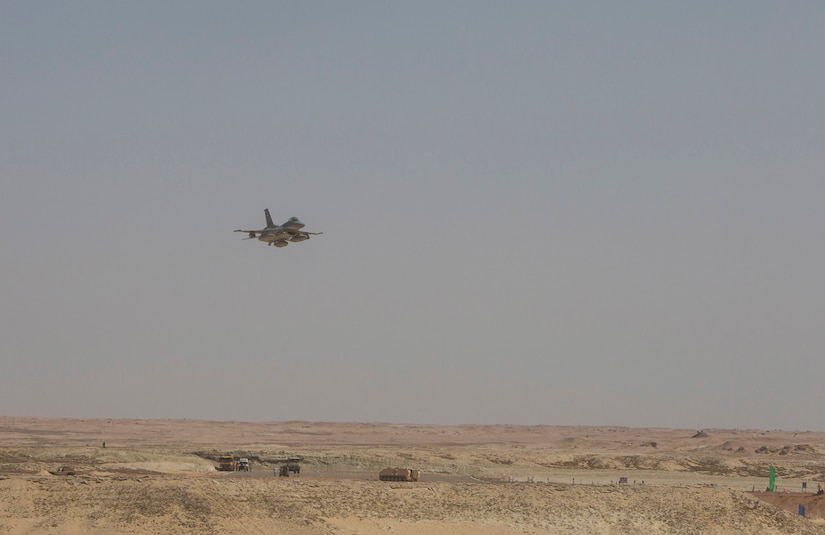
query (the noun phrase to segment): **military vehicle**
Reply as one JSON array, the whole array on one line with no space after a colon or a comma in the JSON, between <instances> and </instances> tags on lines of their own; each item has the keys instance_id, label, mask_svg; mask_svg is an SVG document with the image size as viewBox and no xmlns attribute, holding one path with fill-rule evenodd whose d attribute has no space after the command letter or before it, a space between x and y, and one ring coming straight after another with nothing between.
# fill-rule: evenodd
<instances>
[{"instance_id":1,"label":"military vehicle","mask_svg":"<svg viewBox=\"0 0 825 535\"><path fill-rule=\"evenodd\" d=\"M420 476L420 470L401 468L387 468L380 471L379 478L382 481L399 481L414 482L419 480Z\"/></svg>"},{"instance_id":2,"label":"military vehicle","mask_svg":"<svg viewBox=\"0 0 825 535\"><path fill-rule=\"evenodd\" d=\"M221 455L218 460L219 465L218 468L219 471L235 471L236 467L235 461L233 455Z\"/></svg>"},{"instance_id":3,"label":"military vehicle","mask_svg":"<svg viewBox=\"0 0 825 535\"><path fill-rule=\"evenodd\" d=\"M297 457L292 457L287 459L286 464L289 472L293 472L300 475L300 463L302 459Z\"/></svg>"}]
</instances>

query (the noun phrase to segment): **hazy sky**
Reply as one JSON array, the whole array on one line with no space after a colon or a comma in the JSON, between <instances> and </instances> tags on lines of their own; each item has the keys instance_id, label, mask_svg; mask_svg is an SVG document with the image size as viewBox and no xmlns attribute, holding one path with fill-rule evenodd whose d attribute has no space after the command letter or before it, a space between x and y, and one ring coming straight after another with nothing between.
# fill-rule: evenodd
<instances>
[{"instance_id":1,"label":"hazy sky","mask_svg":"<svg viewBox=\"0 0 825 535\"><path fill-rule=\"evenodd\" d=\"M358 421L449 424L482 423L825 429L821 406L825 369L825 69L825 3L818 1L393 2L11 1L0 2L0 345L0 415L76 417ZM279 223L294 215L324 235L280 250L233 233L236 228L263 228L265 207Z\"/></svg>"}]
</instances>

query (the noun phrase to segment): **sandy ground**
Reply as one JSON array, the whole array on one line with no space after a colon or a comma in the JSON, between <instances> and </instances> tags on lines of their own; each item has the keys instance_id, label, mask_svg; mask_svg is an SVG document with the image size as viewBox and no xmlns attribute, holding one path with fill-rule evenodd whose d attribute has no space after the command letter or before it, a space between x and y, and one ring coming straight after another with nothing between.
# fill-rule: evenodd
<instances>
[{"instance_id":1,"label":"sandy ground","mask_svg":"<svg viewBox=\"0 0 825 535\"><path fill-rule=\"evenodd\" d=\"M288 422L216 422L185 420L82 420L0 417L0 534L160 533L165 534L281 533L286 534L523 534L600 533L608 534L733 533L788 534L825 533L825 497L813 495L825 475L825 433L746 430L693 430L534 426L446 426ZM379 469L397 466L421 469L419 482L378 482ZM252 473L216 472L218 455L227 453L252 460ZM300 476L273 477L272 470L294 455L302 458ZM777 468L777 493L764 492L771 464ZM60 465L73 466L76 476L51 475ZM800 503L806 507L807 518L796 515Z\"/></svg>"}]
</instances>

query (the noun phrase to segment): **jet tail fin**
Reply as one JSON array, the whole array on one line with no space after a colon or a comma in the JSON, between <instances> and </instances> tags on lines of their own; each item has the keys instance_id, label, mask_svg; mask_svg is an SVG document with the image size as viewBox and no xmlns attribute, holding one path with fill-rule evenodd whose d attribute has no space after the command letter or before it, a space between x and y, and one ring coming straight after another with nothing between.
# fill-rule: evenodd
<instances>
[{"instance_id":1,"label":"jet tail fin","mask_svg":"<svg viewBox=\"0 0 825 535\"><path fill-rule=\"evenodd\" d=\"M269 210L267 209L269 208L265 209L265 213L267 228L273 227L275 226L272 219Z\"/></svg>"}]
</instances>

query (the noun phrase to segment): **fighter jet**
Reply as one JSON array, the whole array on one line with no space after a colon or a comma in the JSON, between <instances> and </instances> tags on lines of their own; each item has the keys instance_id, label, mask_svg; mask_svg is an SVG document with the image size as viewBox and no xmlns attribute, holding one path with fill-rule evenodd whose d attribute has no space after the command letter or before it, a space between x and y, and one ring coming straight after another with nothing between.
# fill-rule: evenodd
<instances>
[{"instance_id":1,"label":"fighter jet","mask_svg":"<svg viewBox=\"0 0 825 535\"><path fill-rule=\"evenodd\" d=\"M247 240L256 238L260 241L267 243L268 246L285 247L289 242L298 243L309 239L311 235L319 235L323 233L308 232L300 230L305 226L297 217L291 217L288 221L281 225L275 225L271 217L269 210L264 209L267 226L261 230L247 230L239 229L234 231L248 234Z\"/></svg>"}]
</instances>

